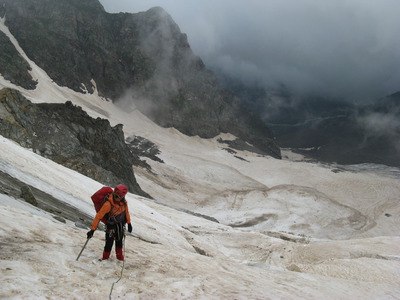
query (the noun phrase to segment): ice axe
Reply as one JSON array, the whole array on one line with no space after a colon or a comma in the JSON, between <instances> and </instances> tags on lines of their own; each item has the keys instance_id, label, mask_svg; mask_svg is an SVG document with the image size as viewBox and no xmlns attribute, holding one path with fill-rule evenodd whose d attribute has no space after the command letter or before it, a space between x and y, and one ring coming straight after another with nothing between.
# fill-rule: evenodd
<instances>
[{"instance_id":1,"label":"ice axe","mask_svg":"<svg viewBox=\"0 0 400 300\"><path fill-rule=\"evenodd\" d=\"M78 259L79 259L87 244L90 239L91 238L87 238L87 239L84 245L77 258L76 261L78 261Z\"/></svg>"}]
</instances>

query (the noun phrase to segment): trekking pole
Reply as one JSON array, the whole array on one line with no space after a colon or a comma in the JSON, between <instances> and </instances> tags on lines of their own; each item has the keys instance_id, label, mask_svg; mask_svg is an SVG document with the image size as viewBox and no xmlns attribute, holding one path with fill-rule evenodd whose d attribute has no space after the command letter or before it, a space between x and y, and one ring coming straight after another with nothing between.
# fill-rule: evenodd
<instances>
[{"instance_id":1,"label":"trekking pole","mask_svg":"<svg viewBox=\"0 0 400 300\"><path fill-rule=\"evenodd\" d=\"M90 239L91 238L88 238L85 243L76 260L77 262L78 260L79 259L87 244Z\"/></svg>"}]
</instances>

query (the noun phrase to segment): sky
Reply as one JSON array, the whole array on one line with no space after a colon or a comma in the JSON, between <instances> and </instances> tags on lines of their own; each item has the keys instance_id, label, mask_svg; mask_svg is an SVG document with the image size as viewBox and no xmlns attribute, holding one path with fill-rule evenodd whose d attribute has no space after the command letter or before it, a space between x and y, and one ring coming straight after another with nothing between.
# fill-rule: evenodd
<instances>
[{"instance_id":1,"label":"sky","mask_svg":"<svg viewBox=\"0 0 400 300\"><path fill-rule=\"evenodd\" d=\"M188 35L188 40L195 54L200 56L209 68L223 72L248 84L256 84L263 87L274 88L284 85L297 95L315 94L353 102L364 101L391 94L400 90L400 17L400 0L339 0L331 1L309 0L253 0L247 1L217 0L169 0L100 0L107 12L135 12L144 11L155 6L161 6L171 15L182 31Z\"/></svg>"}]
</instances>

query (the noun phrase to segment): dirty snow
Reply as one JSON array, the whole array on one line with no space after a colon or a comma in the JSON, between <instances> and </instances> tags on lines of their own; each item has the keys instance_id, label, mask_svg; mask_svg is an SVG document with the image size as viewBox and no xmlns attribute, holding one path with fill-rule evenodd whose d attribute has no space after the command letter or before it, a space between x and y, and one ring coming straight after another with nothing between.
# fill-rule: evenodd
<instances>
[{"instance_id":1,"label":"dirty snow","mask_svg":"<svg viewBox=\"0 0 400 300\"><path fill-rule=\"evenodd\" d=\"M132 194L127 197L133 221L134 234L126 237L126 259L124 265L112 256L109 261L98 261L104 245L103 234L99 229L88 244L78 262L76 258L86 240L87 229L80 229L71 222L61 223L50 214L5 194L0 194L0 299L109 299L112 284L117 281L124 266L122 279L114 285L111 299L400 299L400 182L399 170L380 166L356 166L348 167L311 163L285 149L285 160L280 160L240 151L235 156L224 150L225 146L212 139L184 136L174 129L161 128L137 111L123 111L97 94L80 94L56 85L47 75L26 56L1 19L0 26L32 67L32 74L39 82L37 89L28 91L14 85L0 76L0 87L15 87L33 102L64 102L69 100L85 109L91 116L108 118L112 125L123 123L126 136L135 134L151 140L160 148L162 163L147 160L153 172L135 167L135 173L141 187L154 197L154 201ZM46 192L94 217L90 196L102 184L44 158L0 136L0 170ZM218 223L194 215L199 214L217 219Z\"/></svg>"}]
</instances>

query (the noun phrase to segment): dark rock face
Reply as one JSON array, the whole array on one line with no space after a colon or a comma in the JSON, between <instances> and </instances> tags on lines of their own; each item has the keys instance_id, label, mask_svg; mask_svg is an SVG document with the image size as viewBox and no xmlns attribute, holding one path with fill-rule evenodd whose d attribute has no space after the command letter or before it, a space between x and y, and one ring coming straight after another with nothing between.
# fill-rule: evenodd
<instances>
[{"instance_id":1,"label":"dark rock face","mask_svg":"<svg viewBox=\"0 0 400 300\"><path fill-rule=\"evenodd\" d=\"M8 195L14 198L23 200L40 209L52 214L53 218L64 223L66 218L67 219L75 223L75 226L86 229L90 228L93 217L82 212L75 207L65 202L55 198L49 194L34 187L30 186L7 174L0 171L0 194Z\"/></svg>"},{"instance_id":2,"label":"dark rock face","mask_svg":"<svg viewBox=\"0 0 400 300\"><path fill-rule=\"evenodd\" d=\"M140 159L142 157L146 157L158 162L164 163L157 155L161 153L159 149L155 144L148 140L142 137L138 136L130 136L126 138L126 142L131 152L132 156L134 160L134 165L139 166L148 170L151 170L151 166L145 161Z\"/></svg>"},{"instance_id":3,"label":"dark rock face","mask_svg":"<svg viewBox=\"0 0 400 300\"><path fill-rule=\"evenodd\" d=\"M28 56L47 72L50 77L58 84L80 92L93 92L92 78L96 81L100 95L114 99L126 88L133 85L151 75L147 69L146 56L140 52L137 37L133 31L134 23L128 14L111 15L106 13L100 3L96 0L1 0L0 4L3 8L6 19L6 24Z\"/></svg>"},{"instance_id":4,"label":"dark rock face","mask_svg":"<svg viewBox=\"0 0 400 300\"><path fill-rule=\"evenodd\" d=\"M18 52L13 45L8 37L0 30L0 72L4 78L15 84L30 90L35 89L37 83L34 81L28 71L31 70L30 66Z\"/></svg>"},{"instance_id":5,"label":"dark rock face","mask_svg":"<svg viewBox=\"0 0 400 300\"><path fill-rule=\"evenodd\" d=\"M132 169L133 159L129 148L125 143L121 124L111 128L108 120L90 118L80 107L73 106L69 101L65 104L33 104L22 96L18 91L3 88L0 92L0 131L2 135L15 141L24 147L31 148L34 152L107 185L114 186L121 183L127 185L130 191L144 196L148 196L137 183Z\"/></svg>"},{"instance_id":6,"label":"dark rock face","mask_svg":"<svg viewBox=\"0 0 400 300\"><path fill-rule=\"evenodd\" d=\"M117 14L107 14L97 0L0 0L1 14L6 15L6 24L28 56L40 66L58 84L80 92L93 92L94 88L92 78L95 82L100 95L111 99L122 105L135 106L161 126L175 128L188 135L198 135L205 138L213 137L222 132L231 133L252 144L265 154L280 158L280 150L273 139L272 133L260 119L242 106L239 100L230 92L221 87L213 73L206 69L201 59L193 54L186 37L168 14L162 8L153 8L146 12L134 14L121 13ZM116 101L124 95L128 95L124 100Z\"/></svg>"},{"instance_id":7,"label":"dark rock face","mask_svg":"<svg viewBox=\"0 0 400 300\"><path fill-rule=\"evenodd\" d=\"M25 185L21 187L21 192L20 197L25 201L31 204L31 205L38 206L38 203L35 197L32 192L31 188L29 186Z\"/></svg>"}]
</instances>

